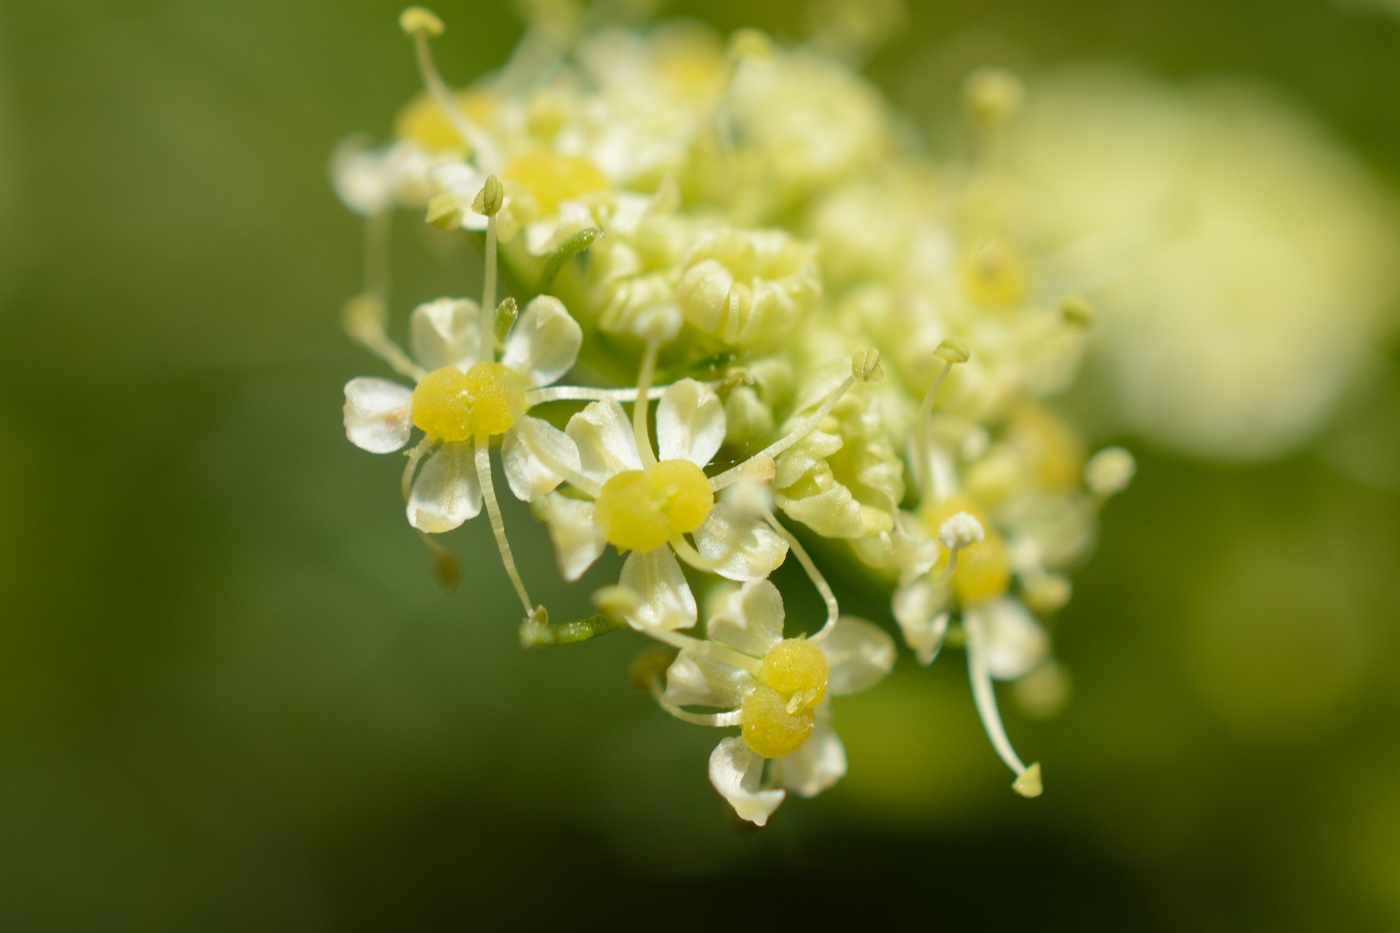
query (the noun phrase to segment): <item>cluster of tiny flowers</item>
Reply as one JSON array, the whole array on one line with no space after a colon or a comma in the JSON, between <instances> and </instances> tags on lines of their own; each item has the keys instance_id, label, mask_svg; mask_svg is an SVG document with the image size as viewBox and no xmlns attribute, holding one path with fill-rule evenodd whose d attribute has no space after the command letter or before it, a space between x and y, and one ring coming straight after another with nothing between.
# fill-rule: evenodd
<instances>
[{"instance_id":1,"label":"cluster of tiny flowers","mask_svg":"<svg viewBox=\"0 0 1400 933\"><path fill-rule=\"evenodd\" d=\"M1133 459L1116 447L1087 458L1076 432L1041 399L1072 380L1094 313L1022 237L997 175L1003 128L1019 107L1021 84L1000 70L974 73L966 90L978 151L966 167L936 165L903 142L911 136L875 90L843 62L860 56L860 6L840 3L807 47L783 48L745 29L724 42L693 22L627 29L563 4L533 24L506 67L461 91L448 87L429 51L444 23L418 6L402 13L427 90L399 113L394 140L378 148L350 141L336 153L332 171L342 201L368 220L367 290L346 306L346 330L414 386L368 377L347 383L344 419L350 441L376 454L408 450L402 485L408 520L445 562L437 536L486 511L523 612L524 645L564 645L627 628L660 643L634 665L633 680L680 721L739 731L720 740L709 760L710 781L741 818L762 826L789 792L813 797L845 775L847 754L831 725L831 697L871 688L894 667L896 640L878 625L844 615L814 556L843 562L889 587L893 620L919 664L931 664L945 642L965 648L976 707L1020 794L1040 794L1040 768L1018 758L1000 722L992 681L1018 681L1018 698L1044 713L1063 702L1067 687L1042 624L1070 599L1066 569L1090 548L1097 509L1131 479ZM416 211L431 225L483 237L486 267L483 299L444 298L418 306L409 318L410 354L389 338L385 219L394 208ZM509 489L547 526L561 577L576 582L610 546L625 557L618 581L593 593L596 616L559 623L531 599L508 542L491 475L494 446ZM783 597L769 576L791 557L826 604L826 617L787 625ZM544 401L573 406L561 425L530 413ZM503 283L529 302L497 301L498 262Z\"/></svg>"}]
</instances>

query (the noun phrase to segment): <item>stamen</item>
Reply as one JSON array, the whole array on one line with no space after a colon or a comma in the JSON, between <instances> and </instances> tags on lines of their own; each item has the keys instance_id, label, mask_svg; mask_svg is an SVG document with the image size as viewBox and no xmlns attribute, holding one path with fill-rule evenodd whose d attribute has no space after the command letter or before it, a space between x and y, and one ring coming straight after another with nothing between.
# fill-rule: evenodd
<instances>
[{"instance_id":1,"label":"stamen","mask_svg":"<svg viewBox=\"0 0 1400 933\"><path fill-rule=\"evenodd\" d=\"M689 650L697 654L705 655L745 671L757 677L762 673L762 661L712 641L697 639L678 632L664 629L644 623L628 620L633 628L657 641L680 650Z\"/></svg>"},{"instance_id":2,"label":"stamen","mask_svg":"<svg viewBox=\"0 0 1400 933\"><path fill-rule=\"evenodd\" d=\"M657 357L663 340L656 336L650 336L642 359L635 399L633 414L633 427L638 455L644 469L648 469L655 465L657 461L649 436L649 392L654 376Z\"/></svg>"},{"instance_id":3,"label":"stamen","mask_svg":"<svg viewBox=\"0 0 1400 933\"><path fill-rule=\"evenodd\" d=\"M382 300L375 296L366 294L351 299L342 310L342 325L349 336L380 358L400 374L416 381L421 380L427 372L420 367L388 337L385 328L387 320L387 311Z\"/></svg>"},{"instance_id":4,"label":"stamen","mask_svg":"<svg viewBox=\"0 0 1400 933\"><path fill-rule=\"evenodd\" d=\"M942 368L927 390L921 403L915 424L915 447L914 462L921 501L934 502L934 486L930 458L929 426L936 396L955 364L965 362L970 358L970 352L966 344L954 338L948 338L940 343L934 355L943 361Z\"/></svg>"},{"instance_id":5,"label":"stamen","mask_svg":"<svg viewBox=\"0 0 1400 933\"><path fill-rule=\"evenodd\" d=\"M476 156L477 165L488 170L494 169L499 160L490 138L459 108L455 97L446 84L436 66L429 43L429 38L441 35L446 28L437 16L424 8L415 6L405 10L400 18L400 27L413 38L421 78L429 93L442 110L460 138L470 146Z\"/></svg>"},{"instance_id":6,"label":"stamen","mask_svg":"<svg viewBox=\"0 0 1400 933\"><path fill-rule=\"evenodd\" d=\"M523 439L530 451L547 467L571 484L591 497L595 499L600 495L602 487L595 481L556 459L547 451L536 445L532 440L529 432L521 432L519 436Z\"/></svg>"},{"instance_id":7,"label":"stamen","mask_svg":"<svg viewBox=\"0 0 1400 933\"><path fill-rule=\"evenodd\" d=\"M821 596L827 608L827 618L824 626L809 640L820 641L826 638L834 627L839 617L839 606L833 591L797 538L779 522L771 512L765 511L762 517L769 526L786 541Z\"/></svg>"},{"instance_id":8,"label":"stamen","mask_svg":"<svg viewBox=\"0 0 1400 933\"><path fill-rule=\"evenodd\" d=\"M980 612L974 611L964 612L963 625L967 637L966 647L974 701L986 732L999 756L1017 775L1012 788L1019 794L1026 797L1039 796L1042 790L1039 763L1026 767L1015 752L1005 732L998 710L992 681L986 665L983 624Z\"/></svg>"},{"instance_id":9,"label":"stamen","mask_svg":"<svg viewBox=\"0 0 1400 933\"><path fill-rule=\"evenodd\" d=\"M506 570L524 607L527 618L535 618L537 610L529 597L515 564L510 546L505 534L504 525L492 482L489 453L489 435L478 434L475 440L475 463L482 492L493 532Z\"/></svg>"},{"instance_id":10,"label":"stamen","mask_svg":"<svg viewBox=\"0 0 1400 933\"><path fill-rule=\"evenodd\" d=\"M483 292L482 310L496 308L497 268L497 215L503 204L504 194L502 184L495 175L489 175L486 179L483 187L476 197L472 205L473 211L488 218L485 242L485 268Z\"/></svg>"},{"instance_id":11,"label":"stamen","mask_svg":"<svg viewBox=\"0 0 1400 933\"><path fill-rule=\"evenodd\" d=\"M618 388L614 389L576 386L551 386L526 390L527 402L532 406L553 401L602 401L635 402L638 393L636 388ZM647 393L648 400L658 400L670 386L653 386Z\"/></svg>"},{"instance_id":12,"label":"stamen","mask_svg":"<svg viewBox=\"0 0 1400 933\"><path fill-rule=\"evenodd\" d=\"M407 453L407 462L401 480L401 492L406 503L409 499L411 494L412 481L418 465L424 456L438 443L438 439L430 435L425 435L418 444Z\"/></svg>"},{"instance_id":13,"label":"stamen","mask_svg":"<svg viewBox=\"0 0 1400 933\"><path fill-rule=\"evenodd\" d=\"M785 436L736 466L719 474L711 479L711 488L717 492L731 485L741 477L751 461L763 457L774 459L784 451L795 444L817 427L850 388L857 382L879 383L884 375L879 359L879 352L872 349L853 355L852 375L844 380L811 415L803 419Z\"/></svg>"},{"instance_id":14,"label":"stamen","mask_svg":"<svg viewBox=\"0 0 1400 933\"><path fill-rule=\"evenodd\" d=\"M956 573L959 554L962 549L984 540L985 534L984 530L976 518L967 512L959 512L944 521L939 529L938 538L940 543L949 553L948 565L931 581L936 590L941 590L949 585Z\"/></svg>"}]
</instances>

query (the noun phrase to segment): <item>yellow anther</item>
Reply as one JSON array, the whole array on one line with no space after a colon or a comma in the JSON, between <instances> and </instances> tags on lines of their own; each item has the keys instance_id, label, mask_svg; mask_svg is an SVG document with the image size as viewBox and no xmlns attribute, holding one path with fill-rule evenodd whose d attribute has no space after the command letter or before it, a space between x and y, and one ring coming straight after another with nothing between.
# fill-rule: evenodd
<instances>
[{"instance_id":1,"label":"yellow anther","mask_svg":"<svg viewBox=\"0 0 1400 933\"><path fill-rule=\"evenodd\" d=\"M641 605L640 596L634 589L617 585L603 586L593 594L591 601L600 614L615 619L622 619L635 612Z\"/></svg>"},{"instance_id":2,"label":"yellow anther","mask_svg":"<svg viewBox=\"0 0 1400 933\"><path fill-rule=\"evenodd\" d=\"M659 689L668 668L674 658L673 654L662 649L652 649L641 654L634 660L629 669L629 681L635 689L645 692L655 689Z\"/></svg>"},{"instance_id":3,"label":"yellow anther","mask_svg":"<svg viewBox=\"0 0 1400 933\"><path fill-rule=\"evenodd\" d=\"M412 414L415 425L428 434L445 441L459 442L469 440L478 435L495 435L505 433L528 408L525 377L513 370L496 362L481 362L465 373L451 366L433 371L424 377L413 393Z\"/></svg>"},{"instance_id":4,"label":"yellow anther","mask_svg":"<svg viewBox=\"0 0 1400 933\"><path fill-rule=\"evenodd\" d=\"M1086 329L1094 325L1096 318L1096 310L1083 296L1071 295L1062 299L1060 306L1061 313L1065 321L1073 326Z\"/></svg>"},{"instance_id":5,"label":"yellow anther","mask_svg":"<svg viewBox=\"0 0 1400 933\"><path fill-rule=\"evenodd\" d=\"M966 255L963 264L963 277L965 286L971 298L978 304L991 309L1008 309L1020 303L1027 289L1029 274L1026 263L1019 251L1009 240L997 233L976 238Z\"/></svg>"},{"instance_id":6,"label":"yellow anther","mask_svg":"<svg viewBox=\"0 0 1400 933\"><path fill-rule=\"evenodd\" d=\"M874 384L879 383L884 377L884 371L881 365L879 350L871 348L854 354L852 360L852 374L859 381Z\"/></svg>"},{"instance_id":7,"label":"yellow anther","mask_svg":"<svg viewBox=\"0 0 1400 933\"><path fill-rule=\"evenodd\" d=\"M728 54L734 61L769 59L773 57L774 49L772 39L760 29L744 28L733 33L729 39Z\"/></svg>"},{"instance_id":8,"label":"yellow anther","mask_svg":"<svg viewBox=\"0 0 1400 933\"><path fill-rule=\"evenodd\" d=\"M399 25L406 34L412 35L423 34L433 38L442 35L446 29L442 20L431 11L421 6L410 6L403 11L399 19Z\"/></svg>"},{"instance_id":9,"label":"yellow anther","mask_svg":"<svg viewBox=\"0 0 1400 933\"><path fill-rule=\"evenodd\" d=\"M372 295L359 295L347 302L342 311L342 326L355 339L366 342L382 336L387 317L387 311L382 301Z\"/></svg>"},{"instance_id":10,"label":"yellow anther","mask_svg":"<svg viewBox=\"0 0 1400 933\"><path fill-rule=\"evenodd\" d=\"M768 686L790 698L797 697L801 699L800 707L815 707L825 695L829 674L828 661L820 646L803 638L784 640L768 652L763 661L760 677Z\"/></svg>"},{"instance_id":11,"label":"yellow anther","mask_svg":"<svg viewBox=\"0 0 1400 933\"><path fill-rule=\"evenodd\" d=\"M986 67L973 72L968 78L964 87L965 101L972 119L982 126L991 127L1001 126L1013 119L1020 109L1024 99L1024 87L1021 81L1014 73L1002 68Z\"/></svg>"},{"instance_id":12,"label":"yellow anther","mask_svg":"<svg viewBox=\"0 0 1400 933\"><path fill-rule=\"evenodd\" d=\"M749 747L764 758L781 758L799 749L811 734L815 726L815 714L810 707L792 713L788 712L788 698L771 687L759 685L745 699L741 708L742 738Z\"/></svg>"},{"instance_id":13,"label":"yellow anther","mask_svg":"<svg viewBox=\"0 0 1400 933\"><path fill-rule=\"evenodd\" d=\"M490 175L485 180L483 187L473 200L472 209L475 213L488 217L496 215L503 205L504 193L502 184L495 175Z\"/></svg>"},{"instance_id":14,"label":"yellow anther","mask_svg":"<svg viewBox=\"0 0 1400 933\"><path fill-rule=\"evenodd\" d=\"M592 162L581 156L558 155L544 150L538 150L517 158L508 164L502 172L503 178L519 185L532 196L542 217L555 214L560 203L596 191L607 190L610 182Z\"/></svg>"},{"instance_id":15,"label":"yellow anther","mask_svg":"<svg viewBox=\"0 0 1400 933\"><path fill-rule=\"evenodd\" d=\"M970 359L970 349L966 343L956 338L946 338L938 346L934 352L934 356L947 362L955 364L964 363Z\"/></svg>"},{"instance_id":16,"label":"yellow anther","mask_svg":"<svg viewBox=\"0 0 1400 933\"><path fill-rule=\"evenodd\" d=\"M1034 798L1040 796L1043 791L1043 786L1040 763L1034 763L1015 779L1012 785L1013 790L1019 795L1028 798Z\"/></svg>"},{"instance_id":17,"label":"yellow anther","mask_svg":"<svg viewBox=\"0 0 1400 933\"><path fill-rule=\"evenodd\" d=\"M714 496L708 479L700 468L686 460L669 460L659 462L649 469L623 471L609 478L598 495L594 515L608 542L621 550L648 551L663 545L675 535L692 532L704 522L714 504Z\"/></svg>"}]
</instances>

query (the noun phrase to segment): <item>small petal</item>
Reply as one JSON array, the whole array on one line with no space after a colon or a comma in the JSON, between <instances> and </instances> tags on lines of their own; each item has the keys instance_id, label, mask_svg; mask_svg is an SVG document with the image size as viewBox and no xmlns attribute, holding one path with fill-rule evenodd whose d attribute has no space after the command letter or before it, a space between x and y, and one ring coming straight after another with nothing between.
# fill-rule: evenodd
<instances>
[{"instance_id":1,"label":"small petal","mask_svg":"<svg viewBox=\"0 0 1400 933\"><path fill-rule=\"evenodd\" d=\"M785 798L785 790L760 790L764 760L738 737L722 739L709 758L709 777L713 786L732 806L739 817L760 827L765 825L769 817Z\"/></svg>"},{"instance_id":2,"label":"small petal","mask_svg":"<svg viewBox=\"0 0 1400 933\"><path fill-rule=\"evenodd\" d=\"M726 424L723 405L712 389L692 379L682 379L667 388L659 402L656 413L656 430L659 456L660 460L685 459L702 468L707 466L724 441Z\"/></svg>"},{"instance_id":3,"label":"small petal","mask_svg":"<svg viewBox=\"0 0 1400 933\"><path fill-rule=\"evenodd\" d=\"M666 671L666 688L662 699L675 706L700 706L727 709L738 709L757 684L748 672L708 656L687 649L681 651Z\"/></svg>"},{"instance_id":4,"label":"small petal","mask_svg":"<svg viewBox=\"0 0 1400 933\"><path fill-rule=\"evenodd\" d=\"M947 601L948 590L935 588L925 576L896 590L892 602L892 610L907 645L914 651L919 664L926 666L931 664L940 650L950 616L942 610Z\"/></svg>"},{"instance_id":5,"label":"small petal","mask_svg":"<svg viewBox=\"0 0 1400 933\"><path fill-rule=\"evenodd\" d=\"M508 483L514 495L523 501L533 501L553 491L566 478L554 470L550 463L557 463L577 471L581 468L577 446L566 434L542 419L524 415L505 434L502 441L501 456Z\"/></svg>"},{"instance_id":6,"label":"small petal","mask_svg":"<svg viewBox=\"0 0 1400 933\"><path fill-rule=\"evenodd\" d=\"M575 443L579 451L581 472L601 485L617 473L627 470L641 470L641 465L631 424L621 406L615 401L592 402L571 418L565 432Z\"/></svg>"},{"instance_id":7,"label":"small petal","mask_svg":"<svg viewBox=\"0 0 1400 933\"><path fill-rule=\"evenodd\" d=\"M787 515L805 524L820 535L832 538L859 538L866 532L860 505L845 486L837 484L825 492L793 500L781 495L777 496L777 503Z\"/></svg>"},{"instance_id":8,"label":"small petal","mask_svg":"<svg viewBox=\"0 0 1400 933\"><path fill-rule=\"evenodd\" d=\"M569 314L562 303L552 296L542 295L532 300L518 319L506 344L501 363L526 375L534 386L546 386L555 382L573 367L582 344L581 326Z\"/></svg>"},{"instance_id":9,"label":"small petal","mask_svg":"<svg viewBox=\"0 0 1400 933\"><path fill-rule=\"evenodd\" d=\"M639 626L647 626L669 630L689 628L696 624L698 617L696 602L674 554L669 547L664 546L645 552L634 552L627 557L620 574L619 585L634 591L640 596L641 605L628 616L628 621Z\"/></svg>"},{"instance_id":10,"label":"small petal","mask_svg":"<svg viewBox=\"0 0 1400 933\"><path fill-rule=\"evenodd\" d=\"M473 457L472 443L445 443L427 459L413 484L407 509L410 524L422 531L430 533L443 533L454 529L479 513L482 505L482 494Z\"/></svg>"},{"instance_id":11,"label":"small petal","mask_svg":"<svg viewBox=\"0 0 1400 933\"><path fill-rule=\"evenodd\" d=\"M770 765L770 780L775 784L807 798L813 797L834 785L847 771L847 760L843 744L834 730L824 723L819 722L806 742L796 751L782 758L774 759Z\"/></svg>"},{"instance_id":12,"label":"small petal","mask_svg":"<svg viewBox=\"0 0 1400 933\"><path fill-rule=\"evenodd\" d=\"M852 617L841 617L822 643L829 665L828 689L832 695L848 695L871 687L891 671L896 657L896 647L893 639L887 632L872 623Z\"/></svg>"},{"instance_id":13,"label":"small petal","mask_svg":"<svg viewBox=\"0 0 1400 933\"><path fill-rule=\"evenodd\" d=\"M986 665L991 677L1001 680L1015 680L1035 667L1049 654L1050 642L1048 635L1018 600L1003 596L980 610L985 623Z\"/></svg>"},{"instance_id":14,"label":"small petal","mask_svg":"<svg viewBox=\"0 0 1400 933\"><path fill-rule=\"evenodd\" d=\"M390 453L400 449L408 442L413 423L411 413L412 390L387 380L365 377L351 379L344 388L345 400L343 411L344 423L348 439L358 447L373 453Z\"/></svg>"},{"instance_id":15,"label":"small petal","mask_svg":"<svg viewBox=\"0 0 1400 933\"><path fill-rule=\"evenodd\" d=\"M788 551L788 543L763 522L724 503L717 503L704 522L694 533L696 548L703 557L715 562L714 573L729 579L739 581L759 580L766 577L784 562Z\"/></svg>"},{"instance_id":16,"label":"small petal","mask_svg":"<svg viewBox=\"0 0 1400 933\"><path fill-rule=\"evenodd\" d=\"M783 639L784 607L780 593L774 584L765 578L744 585L727 593L716 601L714 613L707 622L706 631L707 637L755 658L762 658Z\"/></svg>"},{"instance_id":17,"label":"small petal","mask_svg":"<svg viewBox=\"0 0 1400 933\"><path fill-rule=\"evenodd\" d=\"M411 315L410 334L411 346L415 358L428 372L452 365L465 371L482 358L480 343L480 310L477 303L468 299L443 298L419 305Z\"/></svg>"},{"instance_id":18,"label":"small petal","mask_svg":"<svg viewBox=\"0 0 1400 933\"><path fill-rule=\"evenodd\" d=\"M601 531L593 520L594 507L592 503L571 498L552 492L544 499L544 516L554 548L561 575L569 583L581 577L603 552L606 542Z\"/></svg>"}]
</instances>

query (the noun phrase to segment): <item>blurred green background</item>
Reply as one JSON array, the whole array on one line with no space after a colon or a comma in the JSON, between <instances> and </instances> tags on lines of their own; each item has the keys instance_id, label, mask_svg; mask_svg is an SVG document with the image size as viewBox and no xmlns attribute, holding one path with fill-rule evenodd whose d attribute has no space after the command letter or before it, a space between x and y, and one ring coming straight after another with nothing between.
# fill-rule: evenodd
<instances>
[{"instance_id":1,"label":"blurred green background","mask_svg":"<svg viewBox=\"0 0 1400 933\"><path fill-rule=\"evenodd\" d=\"M464 560L464 586L444 594L401 516L395 458L371 458L345 442L339 414L343 381L378 369L337 330L338 305L358 287L360 224L336 203L325 175L329 150L350 131L384 134L417 82L390 0L2 0L0 30L0 928L19 930L335 930L529 928L598 917L675 929L828 924L874 929L1273 930L1400 929L1400 397L1393 385L1350 413L1317 454L1259 468L1213 468L1142 449L1137 484L1107 510L1099 552L1057 625L1058 652L1075 676L1075 703L1049 724L1008 715L1019 749L1046 764L1047 795L1021 801L980 732L957 654L924 671L905 657L886 686L837 706L851 775L817 801L790 800L764 832L743 830L704 777L713 734L673 722L625 684L638 640L622 635L566 650L521 652L511 594L482 521L449 537ZM1167 78L1252 73L1318 114L1384 178L1400 177L1400 18L1316 0L950 0L913 5L911 27L872 63L871 73L919 120L941 116L955 98L942 47L988 48L1031 73L1087 57L1126 60ZM504 3L444 1L443 69L459 83L503 61L521 28ZM396 306L477 287L479 265L465 245L427 238L405 217L398 238ZM799 3L696 0L668 10L787 35L802 31ZM543 554L544 530L507 506L517 549ZM584 589L544 593L560 617L584 606Z\"/></svg>"}]
</instances>

